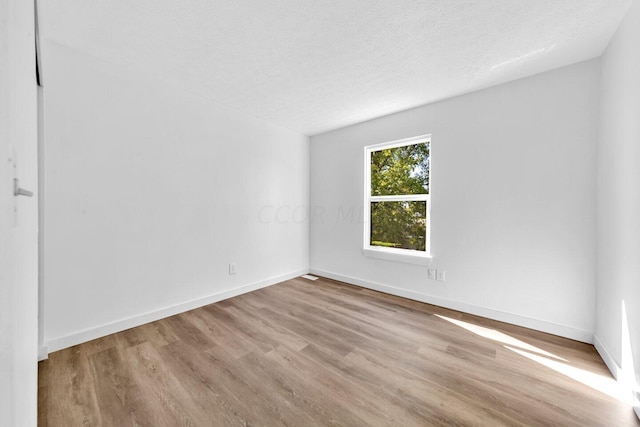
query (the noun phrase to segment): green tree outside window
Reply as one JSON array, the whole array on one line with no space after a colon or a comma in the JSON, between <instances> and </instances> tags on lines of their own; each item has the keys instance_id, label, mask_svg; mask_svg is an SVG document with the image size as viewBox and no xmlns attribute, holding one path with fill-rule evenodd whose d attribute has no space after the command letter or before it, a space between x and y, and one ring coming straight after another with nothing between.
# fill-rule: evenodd
<instances>
[{"instance_id":1,"label":"green tree outside window","mask_svg":"<svg viewBox=\"0 0 640 427\"><path fill-rule=\"evenodd\" d=\"M429 195L429 186L430 152L429 141L374 151L370 155L370 180L371 184L370 223L370 245L375 246L422 251L426 251L427 222L427 200L381 200L377 196L406 196Z\"/></svg>"}]
</instances>

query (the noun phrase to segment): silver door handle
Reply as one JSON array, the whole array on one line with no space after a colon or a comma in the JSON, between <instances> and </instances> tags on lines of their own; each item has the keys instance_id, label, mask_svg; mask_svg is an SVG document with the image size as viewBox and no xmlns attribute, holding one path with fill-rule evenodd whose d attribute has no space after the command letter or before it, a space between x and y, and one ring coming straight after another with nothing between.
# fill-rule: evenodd
<instances>
[{"instance_id":1,"label":"silver door handle","mask_svg":"<svg viewBox=\"0 0 640 427\"><path fill-rule=\"evenodd\" d=\"M23 189L19 187L19 182L17 178L14 178L14 196L22 196L31 197L33 196L33 192Z\"/></svg>"}]
</instances>

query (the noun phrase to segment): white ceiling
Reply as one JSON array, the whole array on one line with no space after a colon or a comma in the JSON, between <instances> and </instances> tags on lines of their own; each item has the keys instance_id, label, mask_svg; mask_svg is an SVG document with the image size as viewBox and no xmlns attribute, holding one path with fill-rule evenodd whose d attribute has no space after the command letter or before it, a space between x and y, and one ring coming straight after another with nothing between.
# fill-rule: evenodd
<instances>
[{"instance_id":1,"label":"white ceiling","mask_svg":"<svg viewBox=\"0 0 640 427\"><path fill-rule=\"evenodd\" d=\"M224 0L40 0L41 36L114 64L149 74L153 78L199 94L215 103L309 135L319 133L598 56L602 53L632 0Z\"/></svg>"}]
</instances>

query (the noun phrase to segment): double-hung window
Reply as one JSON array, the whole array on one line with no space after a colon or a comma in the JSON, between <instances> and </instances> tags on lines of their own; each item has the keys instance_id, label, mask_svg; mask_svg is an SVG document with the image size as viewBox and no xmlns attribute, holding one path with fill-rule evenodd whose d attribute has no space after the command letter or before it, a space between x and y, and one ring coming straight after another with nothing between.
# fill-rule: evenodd
<instances>
[{"instance_id":1,"label":"double-hung window","mask_svg":"<svg viewBox=\"0 0 640 427\"><path fill-rule=\"evenodd\" d=\"M429 190L430 168L430 135L416 137L365 147L365 188L364 255L418 264L427 264L430 257L430 197Z\"/></svg>"}]
</instances>

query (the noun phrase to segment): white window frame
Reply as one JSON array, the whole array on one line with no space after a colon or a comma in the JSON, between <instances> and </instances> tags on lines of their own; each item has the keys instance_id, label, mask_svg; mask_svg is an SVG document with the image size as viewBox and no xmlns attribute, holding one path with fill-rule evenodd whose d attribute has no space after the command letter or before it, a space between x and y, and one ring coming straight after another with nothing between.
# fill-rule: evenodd
<instances>
[{"instance_id":1,"label":"white window frame","mask_svg":"<svg viewBox=\"0 0 640 427\"><path fill-rule=\"evenodd\" d=\"M431 260L431 247L430 243L431 225L431 178L429 182L429 194L411 195L371 196L371 154L377 151L422 143L429 143L429 157L431 161L431 134L366 146L364 150L364 169L365 173L364 182L364 233L363 254L370 257L421 265L429 265ZM425 251L384 247L371 245L370 238L370 226L371 220L370 215L372 202L382 202L385 201L426 201L426 230ZM431 174L431 164L428 172Z\"/></svg>"}]
</instances>

